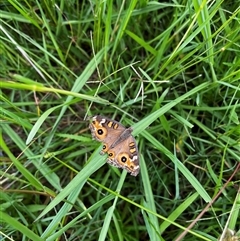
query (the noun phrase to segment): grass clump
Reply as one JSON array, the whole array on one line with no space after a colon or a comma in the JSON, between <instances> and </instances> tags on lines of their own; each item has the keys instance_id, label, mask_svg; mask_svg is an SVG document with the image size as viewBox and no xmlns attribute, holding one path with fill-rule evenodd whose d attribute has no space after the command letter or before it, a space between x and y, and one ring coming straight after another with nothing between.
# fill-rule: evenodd
<instances>
[{"instance_id":1,"label":"grass clump","mask_svg":"<svg viewBox=\"0 0 240 241\"><path fill-rule=\"evenodd\" d=\"M0 240L130 240L209 240L238 240L240 223L239 217L240 105L240 73L239 69L240 53L239 2L215 1L182 1L178 2L134 1L125 2L99 1L9 1L1 2L0 19L1 75L1 134L0 138L1 182ZM87 117L100 114L132 127L138 143L141 171L136 178L119 169L106 165L106 156L98 155L101 148L98 142L91 140Z\"/></svg>"}]
</instances>

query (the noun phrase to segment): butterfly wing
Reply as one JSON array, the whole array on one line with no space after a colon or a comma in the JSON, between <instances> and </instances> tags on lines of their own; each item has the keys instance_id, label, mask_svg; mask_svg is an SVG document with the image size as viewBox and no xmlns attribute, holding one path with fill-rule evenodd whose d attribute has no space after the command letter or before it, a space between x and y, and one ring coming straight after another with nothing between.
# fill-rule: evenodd
<instances>
[{"instance_id":1,"label":"butterfly wing","mask_svg":"<svg viewBox=\"0 0 240 241\"><path fill-rule=\"evenodd\" d=\"M114 146L114 148L110 149L107 151L108 157L107 162L111 165L124 169L132 175L137 176L139 172L140 168L139 163L139 158L137 146L136 142L133 136L131 134L128 138Z\"/></svg>"},{"instance_id":2,"label":"butterfly wing","mask_svg":"<svg viewBox=\"0 0 240 241\"><path fill-rule=\"evenodd\" d=\"M98 140L96 141L105 142L103 143L110 147L113 142L116 141L116 140L126 128L118 122L117 122L105 117L97 115L93 117L91 122L90 123L89 128L90 128L93 139L94 139Z\"/></svg>"}]
</instances>

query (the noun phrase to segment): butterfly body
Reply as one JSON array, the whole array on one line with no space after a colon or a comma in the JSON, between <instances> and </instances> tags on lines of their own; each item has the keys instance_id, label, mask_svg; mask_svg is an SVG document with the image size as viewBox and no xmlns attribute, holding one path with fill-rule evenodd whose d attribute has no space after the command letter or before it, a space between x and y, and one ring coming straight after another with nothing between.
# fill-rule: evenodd
<instances>
[{"instance_id":1,"label":"butterfly body","mask_svg":"<svg viewBox=\"0 0 240 241\"><path fill-rule=\"evenodd\" d=\"M135 138L131 135L132 129L130 128L126 128L120 123L114 120L109 119L109 118L98 115L91 118L89 128L90 128L93 139L103 143L103 148L100 153L102 155L106 153L108 154L107 162L111 165L120 168L124 169L134 176L138 175L140 167L139 166L139 159L138 150Z\"/></svg>"}]
</instances>

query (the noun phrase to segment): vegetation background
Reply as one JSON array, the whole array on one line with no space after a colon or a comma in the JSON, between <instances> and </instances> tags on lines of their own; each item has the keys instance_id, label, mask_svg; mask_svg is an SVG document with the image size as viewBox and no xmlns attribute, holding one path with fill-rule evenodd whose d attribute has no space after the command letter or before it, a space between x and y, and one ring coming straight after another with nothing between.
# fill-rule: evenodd
<instances>
[{"instance_id":1,"label":"vegetation background","mask_svg":"<svg viewBox=\"0 0 240 241\"><path fill-rule=\"evenodd\" d=\"M0 240L118 240L122 241L157 240L165 241L182 240L234 241L239 240L240 176L239 172L240 148L240 1L164 1L87 1L65 0L49 1L2 0L0 4L0 32L1 124L0 147L1 179ZM121 122L126 126L132 126L138 143L141 169L139 176L134 177L121 170L105 164L106 156L99 156L101 144L91 139L87 117L100 114Z\"/></svg>"}]
</instances>

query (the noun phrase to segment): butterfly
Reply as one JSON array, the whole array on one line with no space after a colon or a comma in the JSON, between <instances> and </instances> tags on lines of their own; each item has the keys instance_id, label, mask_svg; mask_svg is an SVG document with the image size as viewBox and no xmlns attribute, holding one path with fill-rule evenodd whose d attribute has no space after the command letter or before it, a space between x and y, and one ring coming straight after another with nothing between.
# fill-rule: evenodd
<instances>
[{"instance_id":1,"label":"butterfly","mask_svg":"<svg viewBox=\"0 0 240 241\"><path fill-rule=\"evenodd\" d=\"M137 146L135 138L131 135L132 129L130 128L126 128L120 123L114 120L98 115L91 118L89 126L93 139L103 143L103 147L100 153L102 155L106 153L108 154L107 163L113 166L124 169L132 175L137 176L139 172L140 168L139 163L139 155Z\"/></svg>"}]
</instances>

